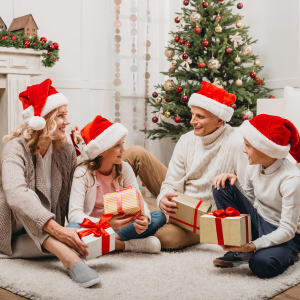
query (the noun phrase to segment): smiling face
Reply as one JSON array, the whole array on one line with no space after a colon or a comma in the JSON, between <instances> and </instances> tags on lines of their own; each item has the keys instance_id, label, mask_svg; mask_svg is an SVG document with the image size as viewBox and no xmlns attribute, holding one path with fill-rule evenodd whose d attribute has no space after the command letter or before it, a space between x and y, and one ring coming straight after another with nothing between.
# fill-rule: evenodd
<instances>
[{"instance_id":1,"label":"smiling face","mask_svg":"<svg viewBox=\"0 0 300 300\"><path fill-rule=\"evenodd\" d=\"M122 162L123 153L125 152L124 144L125 136L119 140L114 146L99 155L102 157L102 163L105 162L105 163L114 164L121 164Z\"/></svg>"},{"instance_id":2,"label":"smiling face","mask_svg":"<svg viewBox=\"0 0 300 300\"><path fill-rule=\"evenodd\" d=\"M55 116L55 120L57 127L54 133L53 134L54 138L58 140L64 140L66 137L65 130L67 125L71 123L69 121L67 118L67 105L63 105L58 108L58 112L56 118Z\"/></svg>"},{"instance_id":3,"label":"smiling face","mask_svg":"<svg viewBox=\"0 0 300 300\"><path fill-rule=\"evenodd\" d=\"M196 136L200 136L200 137L208 135L215 131L217 129L222 126L223 122L224 121L220 119L215 117L212 113L202 108L196 106L192 106L191 108L192 118L190 122L193 125L194 129L194 133Z\"/></svg>"}]
</instances>

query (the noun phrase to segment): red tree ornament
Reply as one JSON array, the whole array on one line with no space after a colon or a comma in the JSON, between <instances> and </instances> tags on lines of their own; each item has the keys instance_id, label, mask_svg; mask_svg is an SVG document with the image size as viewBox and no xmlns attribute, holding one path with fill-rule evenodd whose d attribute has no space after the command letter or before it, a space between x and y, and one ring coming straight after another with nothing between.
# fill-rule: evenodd
<instances>
[{"instance_id":1,"label":"red tree ornament","mask_svg":"<svg viewBox=\"0 0 300 300\"><path fill-rule=\"evenodd\" d=\"M181 37L175 36L174 40L177 44L179 42L180 38Z\"/></svg>"},{"instance_id":2,"label":"red tree ornament","mask_svg":"<svg viewBox=\"0 0 300 300\"><path fill-rule=\"evenodd\" d=\"M260 78L256 77L255 81L256 79L256 85L261 85L262 82Z\"/></svg>"},{"instance_id":3,"label":"red tree ornament","mask_svg":"<svg viewBox=\"0 0 300 300\"><path fill-rule=\"evenodd\" d=\"M53 43L54 48L57 49L59 48L59 44L57 43Z\"/></svg>"},{"instance_id":4,"label":"red tree ornament","mask_svg":"<svg viewBox=\"0 0 300 300\"><path fill-rule=\"evenodd\" d=\"M182 86L178 86L176 89L176 90L178 93L182 92L183 89Z\"/></svg>"},{"instance_id":5,"label":"red tree ornament","mask_svg":"<svg viewBox=\"0 0 300 300\"><path fill-rule=\"evenodd\" d=\"M183 3L183 5L187 6L189 4L189 0L184 0Z\"/></svg>"},{"instance_id":6,"label":"red tree ornament","mask_svg":"<svg viewBox=\"0 0 300 300\"><path fill-rule=\"evenodd\" d=\"M203 2L202 4L203 8L207 8L208 6L208 2Z\"/></svg>"},{"instance_id":7,"label":"red tree ornament","mask_svg":"<svg viewBox=\"0 0 300 300\"><path fill-rule=\"evenodd\" d=\"M179 23L180 21L178 17L177 17L174 19L175 23Z\"/></svg>"},{"instance_id":8,"label":"red tree ornament","mask_svg":"<svg viewBox=\"0 0 300 300\"><path fill-rule=\"evenodd\" d=\"M247 115L243 115L242 118L243 121L248 120L248 116Z\"/></svg>"},{"instance_id":9,"label":"red tree ornament","mask_svg":"<svg viewBox=\"0 0 300 300\"><path fill-rule=\"evenodd\" d=\"M152 95L153 98L156 98L158 96L157 92L153 92Z\"/></svg>"},{"instance_id":10,"label":"red tree ornament","mask_svg":"<svg viewBox=\"0 0 300 300\"><path fill-rule=\"evenodd\" d=\"M5 36L1 36L1 40L5 40Z\"/></svg>"},{"instance_id":11,"label":"red tree ornament","mask_svg":"<svg viewBox=\"0 0 300 300\"><path fill-rule=\"evenodd\" d=\"M41 42L46 43L47 41L48 40L44 37L41 37L40 40Z\"/></svg>"},{"instance_id":12,"label":"red tree ornament","mask_svg":"<svg viewBox=\"0 0 300 300\"><path fill-rule=\"evenodd\" d=\"M169 69L170 72L174 72L174 68L172 67L170 68Z\"/></svg>"},{"instance_id":13,"label":"red tree ornament","mask_svg":"<svg viewBox=\"0 0 300 300\"><path fill-rule=\"evenodd\" d=\"M237 6L238 9L242 9L243 8L243 4L242 3L238 3Z\"/></svg>"},{"instance_id":14,"label":"red tree ornament","mask_svg":"<svg viewBox=\"0 0 300 300\"><path fill-rule=\"evenodd\" d=\"M199 34L201 32L201 28L197 27L195 29L194 27L194 32L195 34Z\"/></svg>"},{"instance_id":15,"label":"red tree ornament","mask_svg":"<svg viewBox=\"0 0 300 300\"><path fill-rule=\"evenodd\" d=\"M189 57L188 56L185 52L182 56L182 59L185 60Z\"/></svg>"},{"instance_id":16,"label":"red tree ornament","mask_svg":"<svg viewBox=\"0 0 300 300\"><path fill-rule=\"evenodd\" d=\"M152 119L153 124L154 123L157 123L158 121L158 119L155 115Z\"/></svg>"},{"instance_id":17,"label":"red tree ornament","mask_svg":"<svg viewBox=\"0 0 300 300\"><path fill-rule=\"evenodd\" d=\"M186 95L183 95L181 98L182 101L185 102L189 99L188 98Z\"/></svg>"},{"instance_id":18,"label":"red tree ornament","mask_svg":"<svg viewBox=\"0 0 300 300\"><path fill-rule=\"evenodd\" d=\"M48 50L51 51L55 50L54 49L54 45L53 44L49 44L48 46Z\"/></svg>"},{"instance_id":19,"label":"red tree ornament","mask_svg":"<svg viewBox=\"0 0 300 300\"><path fill-rule=\"evenodd\" d=\"M11 36L11 40L15 41L16 40L16 36L12 35L14 36Z\"/></svg>"},{"instance_id":20,"label":"red tree ornament","mask_svg":"<svg viewBox=\"0 0 300 300\"><path fill-rule=\"evenodd\" d=\"M23 43L23 45L27 48L28 48L30 44L29 41L25 40Z\"/></svg>"},{"instance_id":21,"label":"red tree ornament","mask_svg":"<svg viewBox=\"0 0 300 300\"><path fill-rule=\"evenodd\" d=\"M209 45L209 41L205 40L202 42L202 46L204 47L208 47Z\"/></svg>"},{"instance_id":22,"label":"red tree ornament","mask_svg":"<svg viewBox=\"0 0 300 300\"><path fill-rule=\"evenodd\" d=\"M250 73L250 77L253 78L255 78L257 74L256 75L256 71L255 73L254 71Z\"/></svg>"},{"instance_id":23,"label":"red tree ornament","mask_svg":"<svg viewBox=\"0 0 300 300\"><path fill-rule=\"evenodd\" d=\"M190 48L191 47L191 43L190 42L186 42L185 45Z\"/></svg>"},{"instance_id":24,"label":"red tree ornament","mask_svg":"<svg viewBox=\"0 0 300 300\"><path fill-rule=\"evenodd\" d=\"M34 47L36 44L36 42L33 42Z\"/></svg>"},{"instance_id":25,"label":"red tree ornament","mask_svg":"<svg viewBox=\"0 0 300 300\"><path fill-rule=\"evenodd\" d=\"M272 95L268 98L270 99L274 99L276 98Z\"/></svg>"},{"instance_id":26,"label":"red tree ornament","mask_svg":"<svg viewBox=\"0 0 300 300\"><path fill-rule=\"evenodd\" d=\"M200 62L198 65L198 68L205 68L205 66L206 66L204 62Z\"/></svg>"},{"instance_id":27,"label":"red tree ornament","mask_svg":"<svg viewBox=\"0 0 300 300\"><path fill-rule=\"evenodd\" d=\"M215 17L216 22L217 21L220 21L221 19L221 17L219 15Z\"/></svg>"},{"instance_id":28,"label":"red tree ornament","mask_svg":"<svg viewBox=\"0 0 300 300\"><path fill-rule=\"evenodd\" d=\"M236 109L237 108L236 103L235 105L234 103L230 105L233 109Z\"/></svg>"},{"instance_id":29,"label":"red tree ornament","mask_svg":"<svg viewBox=\"0 0 300 300\"><path fill-rule=\"evenodd\" d=\"M219 2L223 2L225 0L219 0Z\"/></svg>"},{"instance_id":30,"label":"red tree ornament","mask_svg":"<svg viewBox=\"0 0 300 300\"><path fill-rule=\"evenodd\" d=\"M175 122L177 123L181 122L181 120L180 116L176 116L174 119Z\"/></svg>"},{"instance_id":31,"label":"red tree ornament","mask_svg":"<svg viewBox=\"0 0 300 300\"><path fill-rule=\"evenodd\" d=\"M163 99L167 102L170 102L171 100L167 98Z\"/></svg>"},{"instance_id":32,"label":"red tree ornament","mask_svg":"<svg viewBox=\"0 0 300 300\"><path fill-rule=\"evenodd\" d=\"M230 47L227 47L225 50L226 53L229 54L233 51L232 50Z\"/></svg>"},{"instance_id":33,"label":"red tree ornament","mask_svg":"<svg viewBox=\"0 0 300 300\"><path fill-rule=\"evenodd\" d=\"M184 39L180 39L178 43L180 44L178 45L181 45L185 43Z\"/></svg>"}]
</instances>

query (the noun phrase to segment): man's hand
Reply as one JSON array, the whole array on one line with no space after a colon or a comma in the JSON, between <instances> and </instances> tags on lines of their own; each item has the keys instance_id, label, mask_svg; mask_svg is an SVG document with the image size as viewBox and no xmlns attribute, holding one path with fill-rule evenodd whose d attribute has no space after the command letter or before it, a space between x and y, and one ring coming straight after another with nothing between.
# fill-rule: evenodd
<instances>
[{"instance_id":1,"label":"man's hand","mask_svg":"<svg viewBox=\"0 0 300 300\"><path fill-rule=\"evenodd\" d=\"M114 215L108 222L112 229L118 230L122 229L122 228L127 226L134 221L132 220L134 216L129 216L125 218L124 219L125 214L120 214L118 215Z\"/></svg>"},{"instance_id":2,"label":"man's hand","mask_svg":"<svg viewBox=\"0 0 300 300\"><path fill-rule=\"evenodd\" d=\"M230 180L231 185L233 186L238 179L236 175L232 174L224 173L219 175L214 178L213 183L214 187L218 190L220 189L220 184L222 184L222 187L225 188L225 184L226 180Z\"/></svg>"},{"instance_id":3,"label":"man's hand","mask_svg":"<svg viewBox=\"0 0 300 300\"><path fill-rule=\"evenodd\" d=\"M178 196L176 193L168 193L164 195L159 204L161 211L167 215L173 216L178 209L177 206L178 205L174 202L172 202L172 198Z\"/></svg>"},{"instance_id":4,"label":"man's hand","mask_svg":"<svg viewBox=\"0 0 300 300\"><path fill-rule=\"evenodd\" d=\"M136 232L139 234L143 233L148 228L149 222L149 218L146 216L140 216L140 218L135 220L137 222L133 223L135 228Z\"/></svg>"},{"instance_id":5,"label":"man's hand","mask_svg":"<svg viewBox=\"0 0 300 300\"><path fill-rule=\"evenodd\" d=\"M256 250L256 246L252 243L251 242L241 247L229 246L222 245L220 246L224 249L223 250L227 251L238 252L252 252Z\"/></svg>"},{"instance_id":6,"label":"man's hand","mask_svg":"<svg viewBox=\"0 0 300 300\"><path fill-rule=\"evenodd\" d=\"M63 243L71 247L72 248L84 258L89 254L87 250L88 246L88 245L83 242L82 242L77 233L77 229L73 228L63 227L56 222L52 219L51 219L44 225L43 230L44 230L49 233L58 240Z\"/></svg>"}]
</instances>

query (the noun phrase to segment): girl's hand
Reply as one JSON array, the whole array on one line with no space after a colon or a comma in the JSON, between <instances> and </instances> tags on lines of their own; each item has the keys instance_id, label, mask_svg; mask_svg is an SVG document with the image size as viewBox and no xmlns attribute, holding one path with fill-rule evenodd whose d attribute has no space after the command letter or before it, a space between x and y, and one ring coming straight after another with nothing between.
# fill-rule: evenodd
<instances>
[{"instance_id":1,"label":"girl's hand","mask_svg":"<svg viewBox=\"0 0 300 300\"><path fill-rule=\"evenodd\" d=\"M119 215L114 215L108 222L112 229L119 230L127 226L131 223L132 223L133 216L130 216L126 218L124 218L125 214L121 214Z\"/></svg>"},{"instance_id":2,"label":"girl's hand","mask_svg":"<svg viewBox=\"0 0 300 300\"><path fill-rule=\"evenodd\" d=\"M225 188L225 184L226 180L230 180L231 185L233 186L238 179L236 175L232 174L224 173L215 177L213 183L214 187L218 190L220 189L220 184L222 184L222 187Z\"/></svg>"},{"instance_id":3,"label":"girl's hand","mask_svg":"<svg viewBox=\"0 0 300 300\"><path fill-rule=\"evenodd\" d=\"M140 218L135 220L136 222L134 224L135 229L138 234L140 234L144 232L148 227L149 223L149 220L147 216L140 216Z\"/></svg>"},{"instance_id":4,"label":"girl's hand","mask_svg":"<svg viewBox=\"0 0 300 300\"><path fill-rule=\"evenodd\" d=\"M241 252L252 252L256 250L256 246L252 243L251 242L241 247L229 246L221 245L221 247L222 247L224 251Z\"/></svg>"}]
</instances>

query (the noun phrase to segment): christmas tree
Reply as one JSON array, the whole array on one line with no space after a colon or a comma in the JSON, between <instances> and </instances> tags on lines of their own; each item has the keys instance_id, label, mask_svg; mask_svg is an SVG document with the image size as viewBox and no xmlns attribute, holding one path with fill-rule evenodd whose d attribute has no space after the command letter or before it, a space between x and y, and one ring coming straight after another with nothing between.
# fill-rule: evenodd
<instances>
[{"instance_id":1,"label":"christmas tree","mask_svg":"<svg viewBox=\"0 0 300 300\"><path fill-rule=\"evenodd\" d=\"M249 26L242 26L242 16L233 14L231 7L237 4L235 0L209 0L205 1L199 0L183 0L182 13L178 13L174 20L178 25L178 31L169 33L173 36L164 53L171 64L170 70L161 73L170 77L164 84L155 86L155 91L150 98L146 98L147 102L155 108L152 121L158 124L158 128L151 130L142 130L152 139L169 137L176 142L182 135L194 129L190 123L191 113L187 104L190 96L200 90L201 82L207 81L236 95L236 102L231 106L236 110L229 124L233 126L238 126L245 120L250 119L255 115L257 99L269 97L271 90L265 87L264 80L256 76L263 68L251 45L257 42L252 40L248 35ZM244 4L238 3L237 8L242 9ZM174 119L175 123L168 120Z\"/></svg>"}]
</instances>

